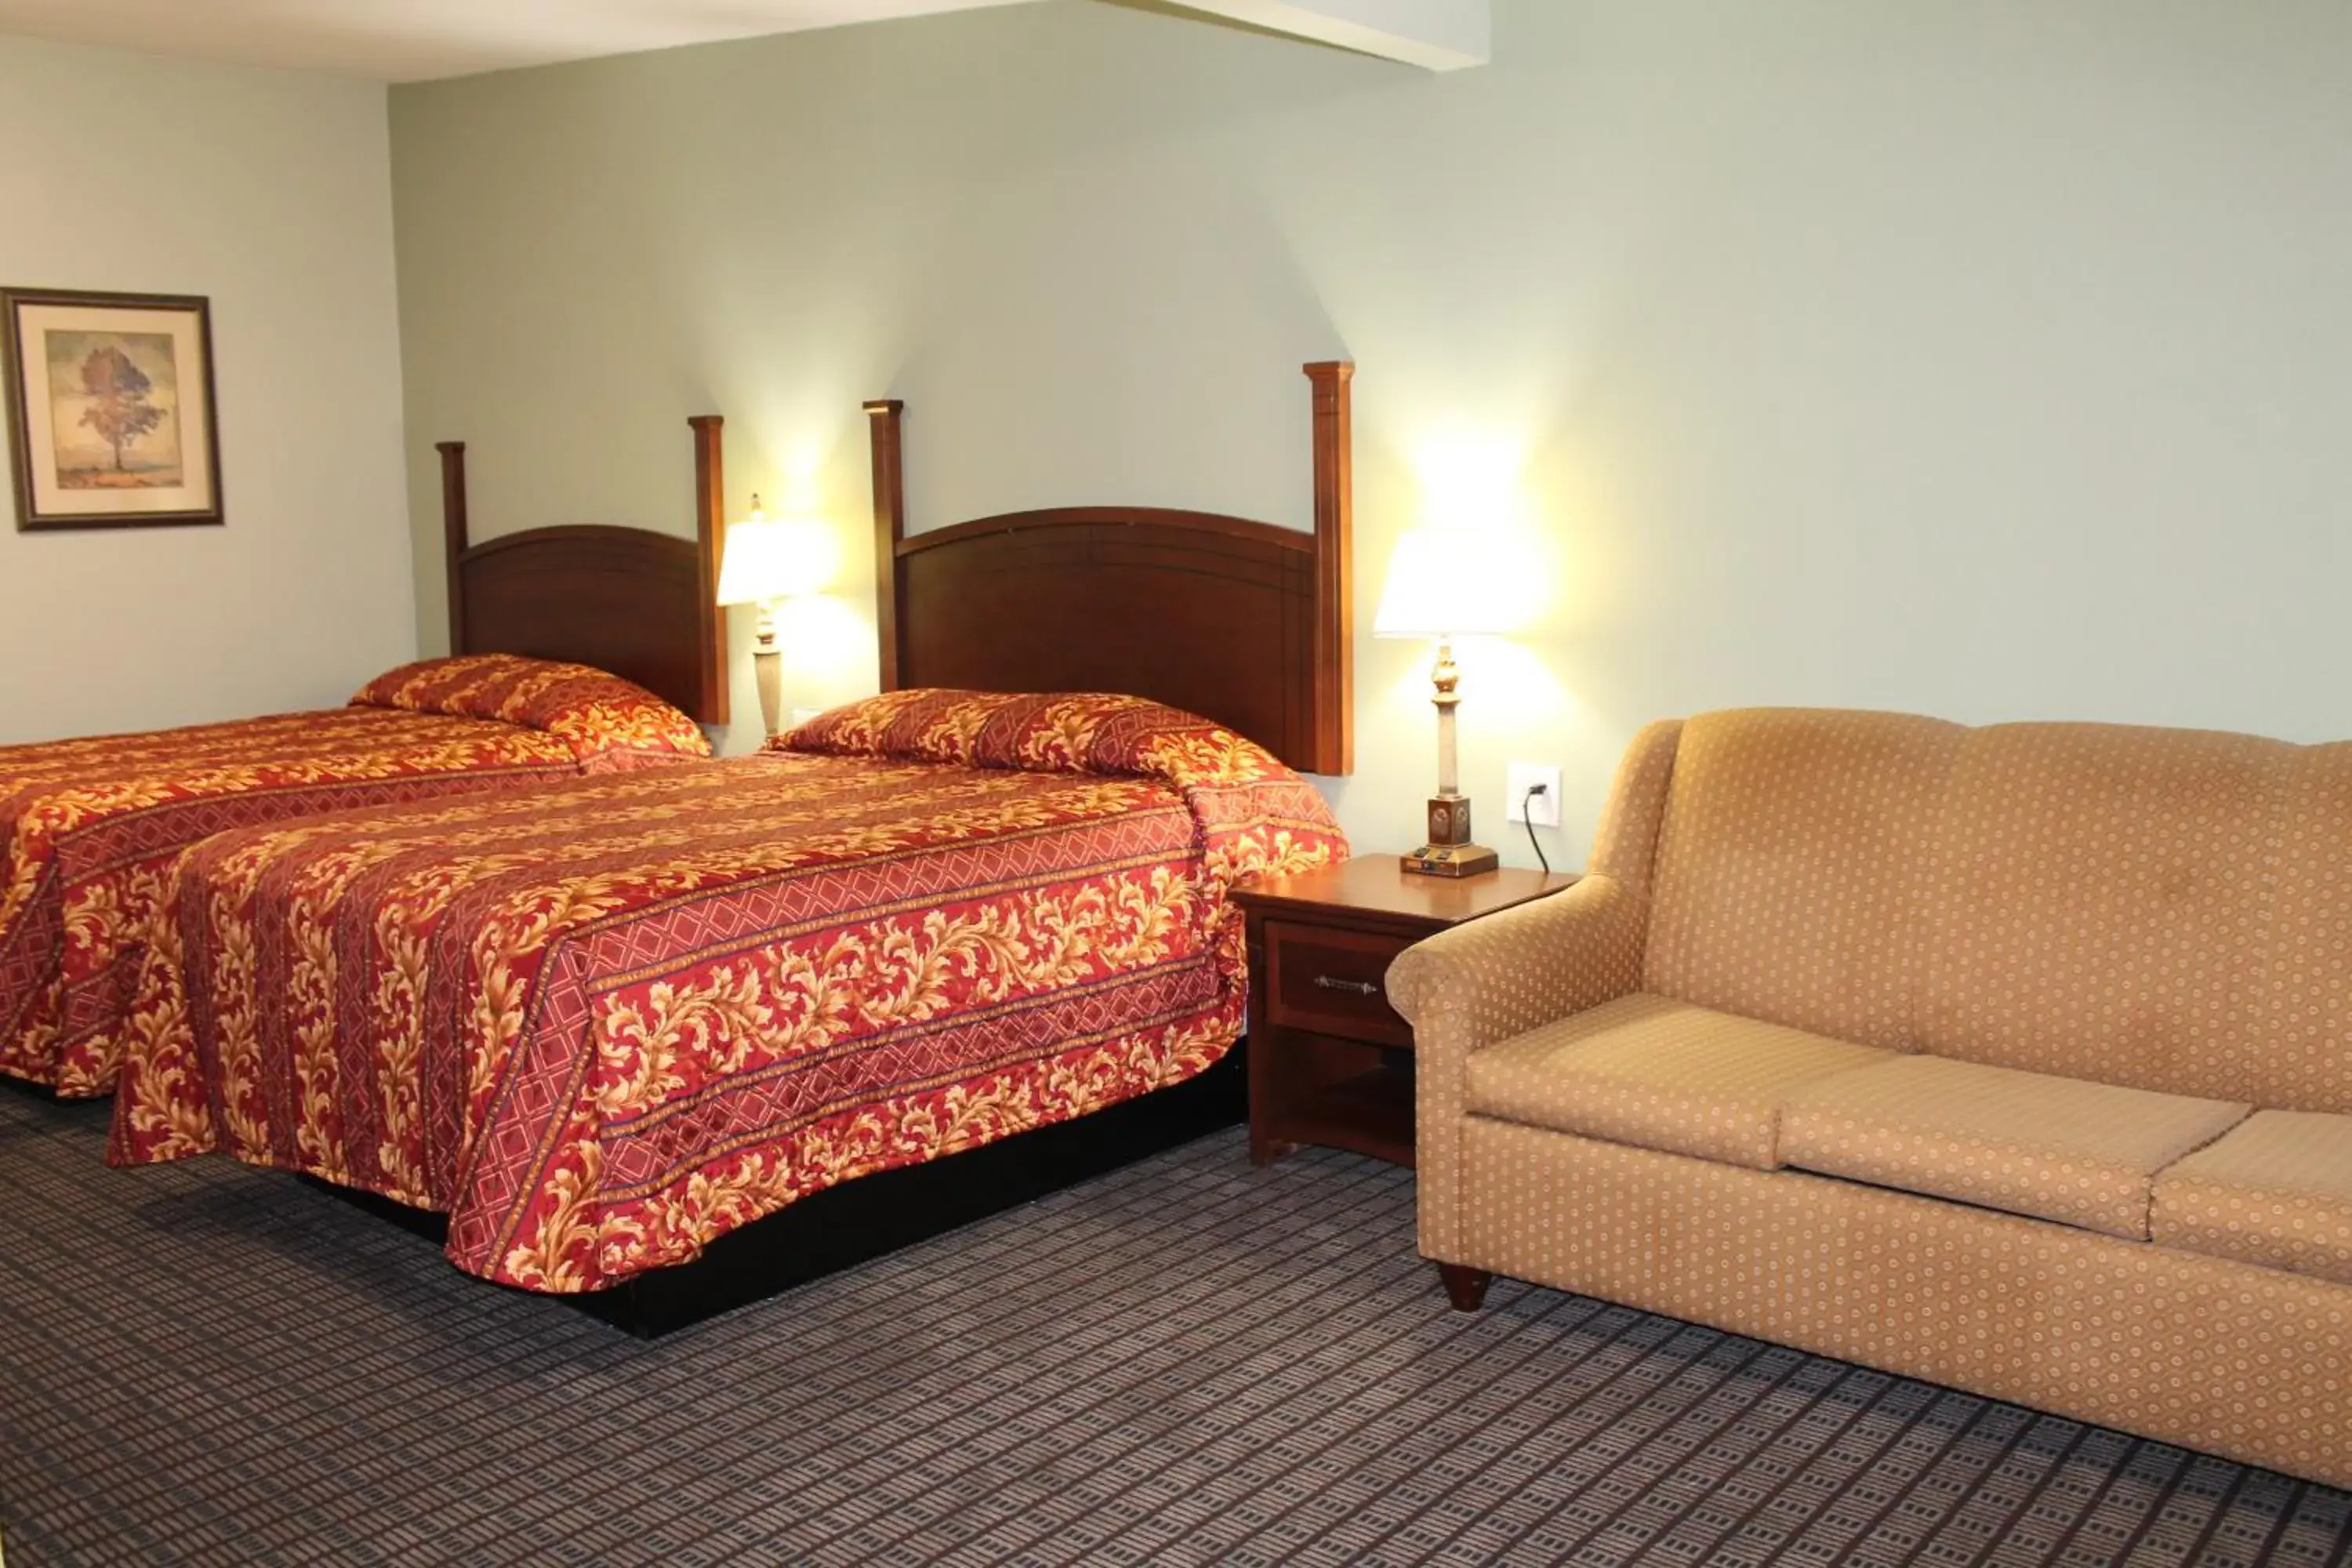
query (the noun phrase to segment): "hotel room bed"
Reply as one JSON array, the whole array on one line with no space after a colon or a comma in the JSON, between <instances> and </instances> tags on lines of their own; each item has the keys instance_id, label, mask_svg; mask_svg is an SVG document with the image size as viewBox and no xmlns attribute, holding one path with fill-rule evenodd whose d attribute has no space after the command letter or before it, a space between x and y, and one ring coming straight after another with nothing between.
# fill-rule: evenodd
<instances>
[{"instance_id":1,"label":"hotel room bed","mask_svg":"<svg viewBox=\"0 0 2352 1568\"><path fill-rule=\"evenodd\" d=\"M132 1013L111 1157L140 1163L215 1149L447 1215L446 1256L461 1269L532 1291L590 1291L696 1257L710 1239L818 1189L1070 1119L1194 1076L1223 1056L1241 1034L1246 983L1239 918L1224 892L1239 876L1306 868L1346 852L1320 795L1262 748L1208 722L1134 699L900 691L825 715L767 755L533 791L378 809L221 834L184 856Z\"/></svg>"},{"instance_id":2,"label":"hotel room bed","mask_svg":"<svg viewBox=\"0 0 2352 1568\"><path fill-rule=\"evenodd\" d=\"M548 780L709 755L708 741L688 716L630 683L583 667L495 655L432 661L387 672L342 708L145 733L0 748L0 1071L76 1099L111 1089L121 1018L147 928L174 858L187 847L226 828L381 803L540 784Z\"/></svg>"},{"instance_id":3,"label":"hotel room bed","mask_svg":"<svg viewBox=\"0 0 2352 1568\"><path fill-rule=\"evenodd\" d=\"M724 631L711 590L719 563L719 419L694 419L698 535L691 539L628 527L564 526L522 531L474 545L467 538L463 443L441 445L454 658L402 667L370 682L347 707L175 730L0 748L0 1072L73 1098L104 1094L112 1085L120 1025L150 917L174 858L186 847L224 829L384 802L540 784L598 772L709 756L698 722L725 721Z\"/></svg>"},{"instance_id":4,"label":"hotel room bed","mask_svg":"<svg viewBox=\"0 0 2352 1568\"><path fill-rule=\"evenodd\" d=\"M1299 773L1349 771L1349 365L1308 365L1315 395L1312 529L1160 508L1071 506L908 533L898 403L869 404L883 696L830 713L762 754L494 795L362 811L216 837L183 858L139 987L110 1157L131 1164L214 1150L304 1174L440 1240L457 1266L489 1279L566 1298L638 1333L659 1333L1114 1167L1239 1118L1246 959L1226 888L1252 870L1308 866L1346 853L1327 806Z\"/></svg>"}]
</instances>

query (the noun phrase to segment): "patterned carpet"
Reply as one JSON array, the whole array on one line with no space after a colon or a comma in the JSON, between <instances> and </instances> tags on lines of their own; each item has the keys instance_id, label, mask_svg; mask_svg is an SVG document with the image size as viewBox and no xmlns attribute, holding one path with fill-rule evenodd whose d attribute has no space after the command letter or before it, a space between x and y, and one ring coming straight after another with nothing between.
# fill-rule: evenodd
<instances>
[{"instance_id":1,"label":"patterned carpet","mask_svg":"<svg viewBox=\"0 0 2352 1568\"><path fill-rule=\"evenodd\" d=\"M121 1174L100 1163L104 1111L0 1092L0 1519L10 1568L89 1563L2343 1563L2352 1552L2352 1497L2072 1423L1555 1292L1500 1283L1484 1315L1452 1315L1412 1248L1410 1177L1354 1157L1311 1154L1255 1173L1231 1133L652 1345L631 1341L570 1310L460 1278L425 1243L287 1179L211 1162Z\"/></svg>"}]
</instances>

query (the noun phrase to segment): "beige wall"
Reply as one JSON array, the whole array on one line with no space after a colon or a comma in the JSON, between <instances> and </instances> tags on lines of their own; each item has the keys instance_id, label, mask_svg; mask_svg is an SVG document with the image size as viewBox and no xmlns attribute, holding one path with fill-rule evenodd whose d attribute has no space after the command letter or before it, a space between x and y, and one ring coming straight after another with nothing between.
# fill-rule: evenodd
<instances>
[{"instance_id":1,"label":"beige wall","mask_svg":"<svg viewBox=\"0 0 2352 1568\"><path fill-rule=\"evenodd\" d=\"M1496 0L1496 65L1445 77L1091 0L1055 3L394 89L393 135L420 616L430 642L441 621L428 441L471 438L486 530L568 519L688 525L686 415L727 414L731 499L781 495L839 521L855 615L866 618L864 396L905 396L917 525L1057 501L1150 501L1307 522L1305 359L1356 356L1363 624L1399 530L1470 511L1533 524L1552 558L1545 605L1527 638L1465 657L1465 768L1487 840L1527 858L1501 819L1507 758L1563 762L1568 820L1554 856L1580 858L1617 750L1645 719L1719 705L1790 701L1919 709L1969 720L2046 715L2230 726L2306 738L2352 733L2344 591L2352 563L2352 13L2337 0ZM1433 773L1422 648L1366 640L1359 650L1360 773L1333 791L1360 848L1407 842ZM845 646L796 645L792 703L852 696L872 682L871 646L854 628Z\"/></svg>"},{"instance_id":2,"label":"beige wall","mask_svg":"<svg viewBox=\"0 0 2352 1568\"><path fill-rule=\"evenodd\" d=\"M399 444L401 415L383 89L369 84L0 37L0 284L205 294L212 303L226 527L24 534L0 527L0 742L165 725L338 702L368 676L415 653Z\"/></svg>"}]
</instances>

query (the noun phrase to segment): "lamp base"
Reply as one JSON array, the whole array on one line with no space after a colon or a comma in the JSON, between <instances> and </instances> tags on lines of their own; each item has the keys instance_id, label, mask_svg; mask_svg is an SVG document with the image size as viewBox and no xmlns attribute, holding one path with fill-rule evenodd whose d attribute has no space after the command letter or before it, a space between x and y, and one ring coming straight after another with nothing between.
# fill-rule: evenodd
<instances>
[{"instance_id":1,"label":"lamp base","mask_svg":"<svg viewBox=\"0 0 2352 1568\"><path fill-rule=\"evenodd\" d=\"M1465 878L1496 869L1499 863L1497 852L1481 846L1467 843L1452 845L1427 845L1400 857L1402 869L1408 873L1453 878Z\"/></svg>"},{"instance_id":2,"label":"lamp base","mask_svg":"<svg viewBox=\"0 0 2352 1568\"><path fill-rule=\"evenodd\" d=\"M762 646L756 647L754 652L755 673L765 736L772 738L780 733L782 700L781 688L781 652L772 645L772 639L763 639Z\"/></svg>"},{"instance_id":3,"label":"lamp base","mask_svg":"<svg viewBox=\"0 0 2352 1568\"><path fill-rule=\"evenodd\" d=\"M1450 755L1442 763L1440 793L1427 801L1427 843L1402 858L1402 868L1410 873L1454 878L1469 877L1495 869L1499 864L1496 852L1471 842L1471 802L1454 791L1452 784ZM1449 711L1441 707L1442 716Z\"/></svg>"}]
</instances>

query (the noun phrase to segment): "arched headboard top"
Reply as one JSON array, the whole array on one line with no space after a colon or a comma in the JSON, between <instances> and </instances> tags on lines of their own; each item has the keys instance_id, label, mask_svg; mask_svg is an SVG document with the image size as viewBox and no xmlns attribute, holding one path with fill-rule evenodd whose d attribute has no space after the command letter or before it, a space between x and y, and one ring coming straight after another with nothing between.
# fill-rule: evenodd
<instances>
[{"instance_id":1,"label":"arched headboard top","mask_svg":"<svg viewBox=\"0 0 2352 1568\"><path fill-rule=\"evenodd\" d=\"M723 479L720 447L723 421L716 415L691 418L695 444L697 537L690 539L655 531L611 525L558 525L508 533L478 544L468 542L464 442L437 442L441 461L452 653L511 653L591 665L635 682L704 723L723 724L729 718L724 618L715 596L723 540Z\"/></svg>"},{"instance_id":2,"label":"arched headboard top","mask_svg":"<svg viewBox=\"0 0 2352 1568\"><path fill-rule=\"evenodd\" d=\"M1301 771L1339 775L1352 771L1349 363L1326 361L1306 366L1315 395L1312 532L1227 515L1134 505L1063 507L987 517L909 535L905 528L902 403L870 402L882 686L1034 691L1087 689L1126 692L1197 712L1258 742Z\"/></svg>"}]
</instances>

